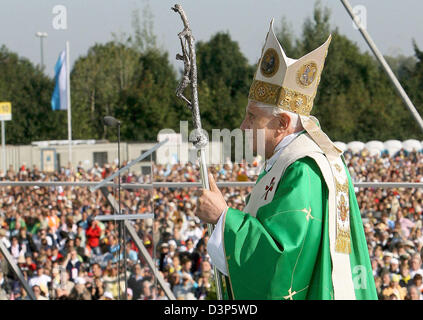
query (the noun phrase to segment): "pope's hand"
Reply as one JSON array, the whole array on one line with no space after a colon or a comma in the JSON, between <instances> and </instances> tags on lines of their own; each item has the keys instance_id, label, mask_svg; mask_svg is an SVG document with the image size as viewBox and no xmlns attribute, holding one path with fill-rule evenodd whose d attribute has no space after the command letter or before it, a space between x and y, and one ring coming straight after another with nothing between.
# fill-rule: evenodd
<instances>
[{"instance_id":1,"label":"pope's hand","mask_svg":"<svg viewBox=\"0 0 423 320\"><path fill-rule=\"evenodd\" d=\"M199 197L197 201L197 209L195 213L202 221L209 223L216 224L218 221L220 216L228 206L222 194L217 186L212 174L208 173L209 180L210 190L201 190Z\"/></svg>"}]
</instances>

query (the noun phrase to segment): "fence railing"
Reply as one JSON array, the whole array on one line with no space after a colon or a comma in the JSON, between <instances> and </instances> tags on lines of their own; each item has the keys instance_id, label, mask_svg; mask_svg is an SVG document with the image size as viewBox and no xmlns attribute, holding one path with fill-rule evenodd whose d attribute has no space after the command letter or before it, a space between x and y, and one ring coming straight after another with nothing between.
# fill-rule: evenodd
<instances>
[{"instance_id":1,"label":"fence railing","mask_svg":"<svg viewBox=\"0 0 423 320\"><path fill-rule=\"evenodd\" d=\"M29 187L33 186L44 187L87 187L96 186L99 182L63 182L59 181L55 182L35 181L0 181L0 187L14 186ZM202 186L200 182L155 182L151 183L123 183L119 186L123 189L143 189L168 188L187 188L200 187ZM423 188L423 182L354 182L354 187L361 188ZM217 187L251 187L255 185L255 182L250 181L246 182L233 182L226 181L224 182L217 182ZM117 188L119 184L113 183L108 183L103 186Z\"/></svg>"}]
</instances>

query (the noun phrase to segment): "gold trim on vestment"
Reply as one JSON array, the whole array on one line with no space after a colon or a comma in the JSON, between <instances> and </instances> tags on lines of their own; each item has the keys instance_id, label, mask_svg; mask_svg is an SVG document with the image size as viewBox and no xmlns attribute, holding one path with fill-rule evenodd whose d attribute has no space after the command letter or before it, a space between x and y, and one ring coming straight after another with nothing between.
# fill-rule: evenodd
<instances>
[{"instance_id":1,"label":"gold trim on vestment","mask_svg":"<svg viewBox=\"0 0 423 320\"><path fill-rule=\"evenodd\" d=\"M341 157L335 161L336 163L332 162L331 166L335 167L334 174L335 187L336 197L336 230L335 251L339 253L350 254L351 252L350 225L350 216L349 193L349 185L348 178L346 174L345 170L338 170L342 163ZM344 181L343 183L338 182L338 178Z\"/></svg>"},{"instance_id":2,"label":"gold trim on vestment","mask_svg":"<svg viewBox=\"0 0 423 320\"><path fill-rule=\"evenodd\" d=\"M337 179L335 179L336 189L337 193L343 192L344 193L348 193L349 189L348 179L344 184L339 183Z\"/></svg>"}]
</instances>

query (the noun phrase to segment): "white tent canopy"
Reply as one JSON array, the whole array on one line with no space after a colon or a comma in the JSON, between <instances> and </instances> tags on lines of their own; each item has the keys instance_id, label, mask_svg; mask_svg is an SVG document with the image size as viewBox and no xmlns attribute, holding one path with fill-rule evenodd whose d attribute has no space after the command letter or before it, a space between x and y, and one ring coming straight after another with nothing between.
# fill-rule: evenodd
<instances>
[{"instance_id":1,"label":"white tent canopy","mask_svg":"<svg viewBox=\"0 0 423 320\"><path fill-rule=\"evenodd\" d=\"M351 152L355 154L361 153L364 149L370 156L380 156L385 153L388 153L391 157L397 153L401 150L405 150L407 152L412 152L414 151L423 153L423 142L415 139L410 139L402 141L394 139L385 141L373 140L367 142L357 141L352 141L347 143L342 141L335 141L334 144L340 149L344 152Z\"/></svg>"},{"instance_id":2,"label":"white tent canopy","mask_svg":"<svg viewBox=\"0 0 423 320\"><path fill-rule=\"evenodd\" d=\"M351 150L353 153L357 153L361 151L365 146L366 145L362 142L358 141L352 141L347 144L347 149Z\"/></svg>"},{"instance_id":3,"label":"white tent canopy","mask_svg":"<svg viewBox=\"0 0 423 320\"><path fill-rule=\"evenodd\" d=\"M404 141L402 144L404 149L409 152L415 151L419 151L422 149L422 145L418 140L412 139L411 139Z\"/></svg>"},{"instance_id":4,"label":"white tent canopy","mask_svg":"<svg viewBox=\"0 0 423 320\"><path fill-rule=\"evenodd\" d=\"M384 152L389 153L390 157L394 155L402 149L408 152L416 151L419 152L423 152L423 141L419 141L415 139L410 139L403 141L392 139L384 142L376 140L372 140L365 143L360 141L354 141L347 143L340 141L336 141L335 143L338 147L344 151L349 151L353 153L359 153L365 149L371 156L375 156L380 155Z\"/></svg>"},{"instance_id":5,"label":"white tent canopy","mask_svg":"<svg viewBox=\"0 0 423 320\"><path fill-rule=\"evenodd\" d=\"M400 150L403 146L402 147L402 142L398 140L389 140L384 143L385 150L386 149L396 149Z\"/></svg>"},{"instance_id":6,"label":"white tent canopy","mask_svg":"<svg viewBox=\"0 0 423 320\"><path fill-rule=\"evenodd\" d=\"M365 148L369 150L371 149L375 149L380 151L379 152L383 151L385 148L384 143L380 141L374 140L373 140L366 143L365 144Z\"/></svg>"}]
</instances>

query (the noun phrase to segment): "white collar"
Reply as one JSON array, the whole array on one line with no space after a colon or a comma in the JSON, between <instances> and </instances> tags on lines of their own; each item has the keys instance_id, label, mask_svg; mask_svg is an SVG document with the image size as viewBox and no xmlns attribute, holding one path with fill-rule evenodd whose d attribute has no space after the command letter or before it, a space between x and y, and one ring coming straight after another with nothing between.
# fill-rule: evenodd
<instances>
[{"instance_id":1,"label":"white collar","mask_svg":"<svg viewBox=\"0 0 423 320\"><path fill-rule=\"evenodd\" d=\"M265 171L268 172L272 167L276 161L279 157L280 153L300 134L304 131L298 131L300 132L293 133L284 137L275 148L274 153L265 163Z\"/></svg>"}]
</instances>

